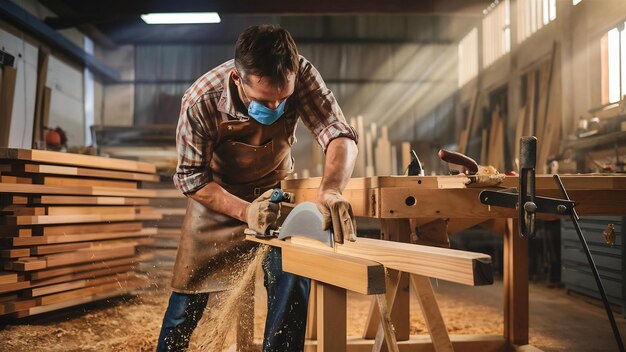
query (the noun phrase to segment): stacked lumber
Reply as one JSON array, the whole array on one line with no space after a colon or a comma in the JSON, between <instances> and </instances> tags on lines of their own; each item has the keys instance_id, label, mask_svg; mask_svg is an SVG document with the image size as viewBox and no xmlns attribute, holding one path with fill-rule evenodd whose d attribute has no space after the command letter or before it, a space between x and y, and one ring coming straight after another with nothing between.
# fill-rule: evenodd
<instances>
[{"instance_id":1,"label":"stacked lumber","mask_svg":"<svg viewBox=\"0 0 626 352\"><path fill-rule=\"evenodd\" d=\"M155 197L149 200L149 204L162 218L151 221L145 224L156 228L156 232L152 237L152 242L141 245L139 249L140 253L149 253L153 255L152 259L143 262L139 265L139 269L150 278L154 288L167 287L171 280L173 267L180 237L180 233L186 209L187 199L180 191L175 188L172 179L177 163L177 155L175 143L176 125L154 125L144 126L140 129L123 127L101 126L94 127L97 141L100 151L116 158L129 159L150 163L156 166L157 178L143 183L144 189L149 189L155 193Z\"/></svg>"},{"instance_id":2,"label":"stacked lumber","mask_svg":"<svg viewBox=\"0 0 626 352\"><path fill-rule=\"evenodd\" d=\"M47 151L0 148L0 316L25 317L128 293L150 284L137 270L138 263L151 258L151 253L138 253L137 247L152 242L157 229L145 227L144 222L160 219L160 214L148 203L156 192L140 188L142 182L158 180L154 165L132 161Z\"/></svg>"},{"instance_id":3,"label":"stacked lumber","mask_svg":"<svg viewBox=\"0 0 626 352\"><path fill-rule=\"evenodd\" d=\"M168 287L172 277L172 273L180 237L182 224L186 210L187 198L178 190L174 188L171 177L168 177L161 182L156 184L150 184L150 189L156 192L155 198L150 199L150 204L154 209L154 211L160 214L163 218L148 223L147 225L156 227L156 232L152 238L154 241L145 245L140 247L140 252L153 253L153 258L140 264L139 269L148 275L157 288Z\"/></svg>"}]
</instances>

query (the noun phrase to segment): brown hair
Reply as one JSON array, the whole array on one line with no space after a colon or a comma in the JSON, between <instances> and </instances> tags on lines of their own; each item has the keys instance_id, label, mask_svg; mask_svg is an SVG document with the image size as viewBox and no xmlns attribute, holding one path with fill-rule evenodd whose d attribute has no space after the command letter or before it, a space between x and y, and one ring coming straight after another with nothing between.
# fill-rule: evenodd
<instances>
[{"instance_id":1,"label":"brown hair","mask_svg":"<svg viewBox=\"0 0 626 352\"><path fill-rule=\"evenodd\" d=\"M243 80L247 82L247 74L253 74L262 77L268 77L272 83L282 87L287 83L288 74L297 72L299 64L298 52L294 41L289 32L278 25L261 25L249 27L240 34L236 44L235 55L235 65Z\"/></svg>"}]
</instances>

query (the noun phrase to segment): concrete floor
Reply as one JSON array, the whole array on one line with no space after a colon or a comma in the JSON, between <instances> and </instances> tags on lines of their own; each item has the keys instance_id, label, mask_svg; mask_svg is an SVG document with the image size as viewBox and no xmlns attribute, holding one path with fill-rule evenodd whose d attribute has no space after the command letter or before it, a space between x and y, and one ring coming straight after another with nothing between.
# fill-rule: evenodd
<instances>
[{"instance_id":1,"label":"concrete floor","mask_svg":"<svg viewBox=\"0 0 626 352\"><path fill-rule=\"evenodd\" d=\"M556 351L597 352L617 351L617 346L613 336L609 321L602 306L592 304L578 297L568 296L563 289L555 288L551 289L539 284L530 284L530 344L546 352ZM497 281L493 286L471 287L441 281L434 284L437 295L454 298L461 301L474 302L500 309L503 305L502 290L502 281ZM626 336L626 320L617 312L615 316L623 341Z\"/></svg>"}]
</instances>

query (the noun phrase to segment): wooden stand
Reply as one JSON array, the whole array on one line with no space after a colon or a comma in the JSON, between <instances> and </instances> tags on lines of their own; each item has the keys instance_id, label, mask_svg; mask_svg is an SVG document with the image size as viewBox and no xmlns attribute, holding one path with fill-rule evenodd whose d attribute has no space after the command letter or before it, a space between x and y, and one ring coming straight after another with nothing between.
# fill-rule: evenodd
<instances>
[{"instance_id":1,"label":"wooden stand","mask_svg":"<svg viewBox=\"0 0 626 352\"><path fill-rule=\"evenodd\" d=\"M438 219L446 219L449 233L488 221L492 227L504 232L504 336L466 336L448 335L427 276L431 276L438 270L411 273L410 280L417 294L431 337L404 336L403 332L408 330L408 290L402 289L408 285L400 272L396 294L390 296L390 278L387 284L387 304L392 306L391 318L396 332L397 344L399 351L479 351L538 350L528 344L529 313L528 284L528 243L517 234L516 212L512 209L485 206L479 202L480 188L468 188L465 184L467 178L456 176L422 177L418 176L357 178L350 180L343 194L350 202L356 216L382 219L383 238L393 241L411 242L405 238L412 232L408 222L426 224ZM575 200L579 215L623 215L626 211L626 176L565 175L561 178L571 198ZM376 336L380 317L373 305L363 338L347 337L348 351L370 351L383 345ZM320 183L320 178L282 181L283 190L294 193L298 202L315 201ZM560 197L560 193L549 175L539 175L536 179L537 196ZM472 285L476 283L456 277L446 272L438 272L439 278ZM503 188L516 187L519 181L517 177L507 177L501 185ZM370 259L380 261L388 270L393 263L383 263L384 257ZM314 350L315 343L307 344L306 351ZM357 243L367 244L367 239L358 238ZM344 245L340 250L349 250L350 246ZM400 267L392 267L400 271L405 270Z\"/></svg>"}]
</instances>

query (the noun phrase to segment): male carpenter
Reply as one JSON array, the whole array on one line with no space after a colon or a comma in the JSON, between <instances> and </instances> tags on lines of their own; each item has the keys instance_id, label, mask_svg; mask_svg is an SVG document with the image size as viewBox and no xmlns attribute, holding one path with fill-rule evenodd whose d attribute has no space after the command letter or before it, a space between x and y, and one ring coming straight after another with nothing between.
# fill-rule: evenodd
<instances>
[{"instance_id":1,"label":"male carpenter","mask_svg":"<svg viewBox=\"0 0 626 352\"><path fill-rule=\"evenodd\" d=\"M357 152L355 130L348 125L334 96L312 64L299 54L290 33L274 24L251 27L242 32L237 40L234 60L227 61L203 75L188 89L183 97L177 132L178 167L173 182L189 199L174 269L171 295L158 342L157 351L184 350L207 304L209 293L227 290L229 275L242 266L241 255L254 246L244 240L243 230L248 227L262 234L277 221L280 205L269 202L272 189L293 171L291 148L295 140L295 126L301 118L326 153L325 169L317 200L324 217L324 227L333 226L336 241L356 240L354 219L350 205L341 194L352 172ZM305 278L282 272L280 249L272 249L264 260L265 285L268 293L268 310L263 345L263 351L297 351L303 349L310 281Z\"/></svg>"}]
</instances>

